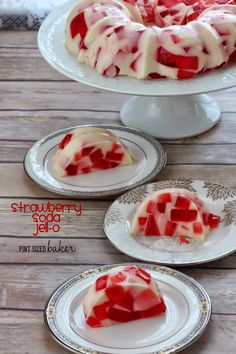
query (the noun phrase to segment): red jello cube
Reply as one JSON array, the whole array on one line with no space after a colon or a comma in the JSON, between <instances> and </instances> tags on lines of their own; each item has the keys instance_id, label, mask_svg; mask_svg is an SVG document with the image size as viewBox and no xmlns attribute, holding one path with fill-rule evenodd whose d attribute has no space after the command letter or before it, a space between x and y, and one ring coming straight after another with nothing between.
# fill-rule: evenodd
<instances>
[{"instance_id":1,"label":"red jello cube","mask_svg":"<svg viewBox=\"0 0 236 354\"><path fill-rule=\"evenodd\" d=\"M141 315L134 312L126 311L118 309L111 307L108 311L108 315L109 319L110 319L117 322L126 322L138 319L139 318L141 318Z\"/></svg>"},{"instance_id":2,"label":"red jello cube","mask_svg":"<svg viewBox=\"0 0 236 354\"><path fill-rule=\"evenodd\" d=\"M119 161L119 163L122 159L124 155L122 154L124 153L116 153L111 151L110 153L109 150L106 154L105 158L109 160Z\"/></svg>"},{"instance_id":3,"label":"red jello cube","mask_svg":"<svg viewBox=\"0 0 236 354\"><path fill-rule=\"evenodd\" d=\"M164 235L170 236L174 236L177 225L177 223L173 222L168 220L166 224L165 231L164 230Z\"/></svg>"},{"instance_id":4,"label":"red jello cube","mask_svg":"<svg viewBox=\"0 0 236 354\"><path fill-rule=\"evenodd\" d=\"M161 47L159 47L157 53L157 61L164 65L175 68L178 68L184 70L197 70L198 68L198 57L196 56L187 56L177 55L169 52L165 49Z\"/></svg>"},{"instance_id":5,"label":"red jello cube","mask_svg":"<svg viewBox=\"0 0 236 354\"><path fill-rule=\"evenodd\" d=\"M198 233L196 234L201 233L203 232L203 228L201 223L200 222L197 222L193 223L193 229L194 233Z\"/></svg>"},{"instance_id":6,"label":"red jello cube","mask_svg":"<svg viewBox=\"0 0 236 354\"><path fill-rule=\"evenodd\" d=\"M182 70L178 70L178 76L177 74L178 79L189 79L195 76L195 74L192 70L192 72L190 71Z\"/></svg>"},{"instance_id":7,"label":"red jello cube","mask_svg":"<svg viewBox=\"0 0 236 354\"><path fill-rule=\"evenodd\" d=\"M147 212L150 213L154 212L155 207L155 203L151 200L151 202L150 200L147 206Z\"/></svg>"},{"instance_id":8,"label":"red jello cube","mask_svg":"<svg viewBox=\"0 0 236 354\"><path fill-rule=\"evenodd\" d=\"M87 32L87 27L84 16L84 12L80 12L78 15L73 18L70 24L70 29L72 38L74 38L79 32L80 34L82 39L84 38Z\"/></svg>"},{"instance_id":9,"label":"red jello cube","mask_svg":"<svg viewBox=\"0 0 236 354\"><path fill-rule=\"evenodd\" d=\"M70 176L76 175L78 170L78 165L76 164L70 164L64 169L67 171L67 175Z\"/></svg>"},{"instance_id":10,"label":"red jello cube","mask_svg":"<svg viewBox=\"0 0 236 354\"><path fill-rule=\"evenodd\" d=\"M188 209L191 202L190 199L188 199L185 197L179 195L176 200L175 207L181 209Z\"/></svg>"},{"instance_id":11,"label":"red jello cube","mask_svg":"<svg viewBox=\"0 0 236 354\"><path fill-rule=\"evenodd\" d=\"M148 217L145 233L146 236L158 236L160 235L160 231L155 219L153 215L149 215Z\"/></svg>"},{"instance_id":12,"label":"red jello cube","mask_svg":"<svg viewBox=\"0 0 236 354\"><path fill-rule=\"evenodd\" d=\"M118 143L114 143L112 146L112 152L114 152L118 150L121 146L122 145Z\"/></svg>"},{"instance_id":13,"label":"red jello cube","mask_svg":"<svg viewBox=\"0 0 236 354\"><path fill-rule=\"evenodd\" d=\"M101 159L99 160L95 162L94 161L93 168L97 169L106 170L104 169L109 169L111 166L110 162L104 159Z\"/></svg>"},{"instance_id":14,"label":"red jello cube","mask_svg":"<svg viewBox=\"0 0 236 354\"><path fill-rule=\"evenodd\" d=\"M94 314L97 320L100 321L101 321L108 318L107 313L107 308L106 304L102 304L100 305L94 306L93 308Z\"/></svg>"},{"instance_id":15,"label":"red jello cube","mask_svg":"<svg viewBox=\"0 0 236 354\"><path fill-rule=\"evenodd\" d=\"M113 168L114 168L120 165L120 163L111 161L110 163L110 167Z\"/></svg>"},{"instance_id":16,"label":"red jello cube","mask_svg":"<svg viewBox=\"0 0 236 354\"><path fill-rule=\"evenodd\" d=\"M207 213L203 213L202 216L203 221L204 225L208 225L208 218L209 214Z\"/></svg>"},{"instance_id":17,"label":"red jello cube","mask_svg":"<svg viewBox=\"0 0 236 354\"><path fill-rule=\"evenodd\" d=\"M99 160L103 159L103 154L101 149L98 149L96 150L90 154L90 158L93 163L95 163Z\"/></svg>"},{"instance_id":18,"label":"red jello cube","mask_svg":"<svg viewBox=\"0 0 236 354\"><path fill-rule=\"evenodd\" d=\"M111 277L111 281L117 283L117 282L121 282L125 280L126 276L124 272L118 272L117 274Z\"/></svg>"},{"instance_id":19,"label":"red jello cube","mask_svg":"<svg viewBox=\"0 0 236 354\"><path fill-rule=\"evenodd\" d=\"M96 328L97 327L101 327L101 324L95 317L91 316L87 318L86 321L89 326L92 327Z\"/></svg>"},{"instance_id":20,"label":"red jello cube","mask_svg":"<svg viewBox=\"0 0 236 354\"><path fill-rule=\"evenodd\" d=\"M139 268L136 273L137 276L142 279L147 283L150 284L151 280L151 275L143 269L141 268Z\"/></svg>"},{"instance_id":21,"label":"red jello cube","mask_svg":"<svg viewBox=\"0 0 236 354\"><path fill-rule=\"evenodd\" d=\"M91 146L87 147L84 147L82 150L82 156L88 156L92 151L95 147L96 146Z\"/></svg>"},{"instance_id":22,"label":"red jello cube","mask_svg":"<svg viewBox=\"0 0 236 354\"><path fill-rule=\"evenodd\" d=\"M133 311L134 298L133 297L129 292L126 292L126 294L121 299L118 303L120 306L130 311Z\"/></svg>"},{"instance_id":23,"label":"red jello cube","mask_svg":"<svg viewBox=\"0 0 236 354\"><path fill-rule=\"evenodd\" d=\"M208 223L211 229L212 228L217 228L220 222L220 216L218 216L213 214L209 214L208 219Z\"/></svg>"},{"instance_id":24,"label":"red jello cube","mask_svg":"<svg viewBox=\"0 0 236 354\"><path fill-rule=\"evenodd\" d=\"M64 148L70 141L72 137L72 134L68 133L70 134L65 135L65 136L62 140L59 145L59 149L64 149Z\"/></svg>"},{"instance_id":25,"label":"red jello cube","mask_svg":"<svg viewBox=\"0 0 236 354\"><path fill-rule=\"evenodd\" d=\"M160 203L167 203L171 202L171 194L169 193L164 193L160 195L159 194L158 201Z\"/></svg>"},{"instance_id":26,"label":"red jello cube","mask_svg":"<svg viewBox=\"0 0 236 354\"><path fill-rule=\"evenodd\" d=\"M165 213L166 208L166 204L164 203L157 203L157 209L159 213Z\"/></svg>"},{"instance_id":27,"label":"red jello cube","mask_svg":"<svg viewBox=\"0 0 236 354\"><path fill-rule=\"evenodd\" d=\"M148 318L159 315L160 314L166 311L166 306L163 301L162 299L160 303L160 304L154 306L149 309L142 311L142 318Z\"/></svg>"},{"instance_id":28,"label":"red jello cube","mask_svg":"<svg viewBox=\"0 0 236 354\"><path fill-rule=\"evenodd\" d=\"M89 167L82 168L82 173L87 174L85 173L90 173L91 172L91 168L88 166Z\"/></svg>"},{"instance_id":29,"label":"red jello cube","mask_svg":"<svg viewBox=\"0 0 236 354\"><path fill-rule=\"evenodd\" d=\"M171 219L172 221L185 222L191 222L196 220L197 216L197 210L176 209L172 209L171 212Z\"/></svg>"},{"instance_id":30,"label":"red jello cube","mask_svg":"<svg viewBox=\"0 0 236 354\"><path fill-rule=\"evenodd\" d=\"M125 295L125 289L120 285L112 285L107 288L106 288L105 292L110 301L115 302L113 303L118 303Z\"/></svg>"},{"instance_id":31,"label":"red jello cube","mask_svg":"<svg viewBox=\"0 0 236 354\"><path fill-rule=\"evenodd\" d=\"M133 265L129 266L126 266L124 270L126 272L130 273L131 274L135 274L135 276L137 272L139 268L140 267Z\"/></svg>"},{"instance_id":32,"label":"red jello cube","mask_svg":"<svg viewBox=\"0 0 236 354\"><path fill-rule=\"evenodd\" d=\"M137 266L127 266L124 270L124 271L135 275L139 277L145 281L149 284L151 280L151 275L142 268L141 268Z\"/></svg>"},{"instance_id":33,"label":"red jello cube","mask_svg":"<svg viewBox=\"0 0 236 354\"><path fill-rule=\"evenodd\" d=\"M107 283L108 275L104 275L100 277L96 280L96 291L98 291L106 288Z\"/></svg>"},{"instance_id":34,"label":"red jello cube","mask_svg":"<svg viewBox=\"0 0 236 354\"><path fill-rule=\"evenodd\" d=\"M141 226L145 225L147 221L147 217L139 217L138 220L140 226Z\"/></svg>"}]
</instances>

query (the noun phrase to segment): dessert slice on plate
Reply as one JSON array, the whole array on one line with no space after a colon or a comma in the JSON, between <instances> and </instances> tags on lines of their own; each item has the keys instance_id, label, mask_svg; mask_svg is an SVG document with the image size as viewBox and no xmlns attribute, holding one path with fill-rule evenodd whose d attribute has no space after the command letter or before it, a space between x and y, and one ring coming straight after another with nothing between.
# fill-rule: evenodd
<instances>
[{"instance_id":1,"label":"dessert slice on plate","mask_svg":"<svg viewBox=\"0 0 236 354\"><path fill-rule=\"evenodd\" d=\"M217 227L220 221L220 217L211 213L210 212L204 202L198 197L197 193L191 192L187 190L171 188L157 191L147 197L137 208L131 227L131 232L133 235L156 236L175 236L180 237L182 242L188 242L185 237L201 242L205 241L211 230Z\"/></svg>"},{"instance_id":2,"label":"dessert slice on plate","mask_svg":"<svg viewBox=\"0 0 236 354\"><path fill-rule=\"evenodd\" d=\"M137 266L121 266L108 270L108 272L97 279L95 283L90 288L83 302L83 306L86 322L90 327L100 327L109 326L114 324L127 322L135 320L157 316L165 312L166 308L162 295L156 282L152 279L150 274L145 270Z\"/></svg>"},{"instance_id":3,"label":"dessert slice on plate","mask_svg":"<svg viewBox=\"0 0 236 354\"><path fill-rule=\"evenodd\" d=\"M115 134L103 128L89 127L81 127L75 129L64 136L58 147L58 148L54 157L53 169L56 175L61 176L72 176L102 170L110 169L119 166L129 165L135 163L137 159L133 155Z\"/></svg>"}]
</instances>

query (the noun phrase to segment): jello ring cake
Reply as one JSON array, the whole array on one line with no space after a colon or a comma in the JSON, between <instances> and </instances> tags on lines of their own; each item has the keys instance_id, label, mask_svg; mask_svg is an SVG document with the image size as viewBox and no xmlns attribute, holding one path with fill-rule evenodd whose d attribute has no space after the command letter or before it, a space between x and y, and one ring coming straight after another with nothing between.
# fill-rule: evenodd
<instances>
[{"instance_id":1,"label":"jello ring cake","mask_svg":"<svg viewBox=\"0 0 236 354\"><path fill-rule=\"evenodd\" d=\"M87 64L99 73L108 77L127 76L143 79L167 78L174 79L188 79L201 72L216 68L230 61L235 62L236 58L236 0L81 0L68 17L66 28L66 46L68 51L76 55L79 62Z\"/></svg>"},{"instance_id":2,"label":"jello ring cake","mask_svg":"<svg viewBox=\"0 0 236 354\"><path fill-rule=\"evenodd\" d=\"M91 327L104 327L121 323L153 317L162 315L166 310L166 306L162 295L158 285L148 272L144 269L134 265L129 265L125 266L121 266L110 269L106 274L100 276L90 288L87 293L82 304L85 318L87 325Z\"/></svg>"},{"instance_id":3,"label":"jello ring cake","mask_svg":"<svg viewBox=\"0 0 236 354\"><path fill-rule=\"evenodd\" d=\"M67 176L72 176L110 169L113 169L119 166L129 165L138 161L132 153L121 141L116 135L106 129L94 127L79 127L66 134L60 142L53 160L53 169L55 174L60 177Z\"/></svg>"},{"instance_id":4,"label":"jello ring cake","mask_svg":"<svg viewBox=\"0 0 236 354\"><path fill-rule=\"evenodd\" d=\"M205 241L211 231L217 228L220 222L220 217L210 212L206 205L197 194L184 189L171 188L157 191L150 195L138 206L133 219L131 227L131 233L135 236L160 236L179 237L181 243L185 242L188 243L190 239L200 242Z\"/></svg>"}]
</instances>

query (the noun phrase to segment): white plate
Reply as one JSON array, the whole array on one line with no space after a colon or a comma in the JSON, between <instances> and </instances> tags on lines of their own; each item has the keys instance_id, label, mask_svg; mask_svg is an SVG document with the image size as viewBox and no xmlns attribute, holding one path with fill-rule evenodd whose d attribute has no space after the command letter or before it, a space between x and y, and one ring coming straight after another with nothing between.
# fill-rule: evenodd
<instances>
[{"instance_id":1,"label":"white plate","mask_svg":"<svg viewBox=\"0 0 236 354\"><path fill-rule=\"evenodd\" d=\"M169 80L165 79L151 80L137 80L133 78L124 77L112 78L107 78L99 74L86 65L77 63L76 56L69 53L65 47L65 26L66 20L70 11L80 0L73 0L67 2L63 5L52 12L46 19L41 26L38 35L38 45L42 55L48 63L58 71L68 77L81 83L105 90L130 94L149 96L173 96L186 95L209 92L229 88L235 86L236 78L236 66L232 63L222 68L198 75L196 78L188 80Z\"/></svg>"},{"instance_id":2,"label":"white plate","mask_svg":"<svg viewBox=\"0 0 236 354\"><path fill-rule=\"evenodd\" d=\"M143 261L172 265L185 265L202 263L215 260L223 257L235 251L236 249L236 216L235 212L236 208L236 191L225 186L214 183L204 181L190 180L183 179L181 180L173 180L154 183L142 186L131 191L119 197L111 206L106 213L104 221L104 230L107 236L114 246L124 253L128 255ZM212 213L220 215L222 221L217 229L211 232L207 240L201 244L192 241L188 244L180 244L177 237L158 237L132 236L129 232L133 216L136 208L143 200L147 195L157 190L170 187L183 188L197 192Z\"/></svg>"},{"instance_id":3,"label":"white plate","mask_svg":"<svg viewBox=\"0 0 236 354\"><path fill-rule=\"evenodd\" d=\"M166 164L166 154L160 144L153 138L137 130L130 128L117 125L112 125L98 124L96 125L86 125L86 127L101 127L109 130L116 134L134 154L138 158L138 162L132 165L119 167L112 169L75 176L60 177L54 176L52 169L52 157L59 143L65 134L77 127L67 128L49 135L40 140L32 146L25 156L24 165L27 175L42 187L53 192L73 197L78 196L90 198L95 197L103 197L120 193L146 182L149 181L157 175Z\"/></svg>"},{"instance_id":4,"label":"white plate","mask_svg":"<svg viewBox=\"0 0 236 354\"><path fill-rule=\"evenodd\" d=\"M205 290L195 281L191 278L179 272L163 266L136 264L148 270L153 278L157 281L163 294L167 308L166 313L158 317L134 321L124 324L119 324L104 328L93 329L86 326L81 304L88 289L98 277L114 266L105 266L86 271L69 280L56 290L47 303L45 311L45 317L46 323L51 333L57 341L68 349L76 353L91 354L105 353L120 354L142 354L146 353L159 354L164 354L175 353L183 349L188 346L202 334L210 318L211 312L211 305L210 300Z\"/></svg>"}]
</instances>

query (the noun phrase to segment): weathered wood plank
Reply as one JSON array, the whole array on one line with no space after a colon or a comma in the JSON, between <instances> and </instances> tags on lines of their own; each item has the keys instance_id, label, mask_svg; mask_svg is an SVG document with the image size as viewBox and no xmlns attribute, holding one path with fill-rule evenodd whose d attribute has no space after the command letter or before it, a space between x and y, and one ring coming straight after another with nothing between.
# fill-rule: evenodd
<instances>
[{"instance_id":1,"label":"weathered wood plank","mask_svg":"<svg viewBox=\"0 0 236 354\"><path fill-rule=\"evenodd\" d=\"M65 128L85 124L97 124L101 123L108 124L112 123L115 124L120 124L119 113L117 112L103 112L96 111L92 112L84 110L80 111L56 111L36 112L33 111L29 112L13 111L15 112L0 111L0 139L19 140L37 140L44 137L46 135ZM228 129L230 135L230 129ZM230 116L229 118L231 122Z\"/></svg>"},{"instance_id":2,"label":"weathered wood plank","mask_svg":"<svg viewBox=\"0 0 236 354\"><path fill-rule=\"evenodd\" d=\"M5 197L10 197L14 198L19 197L27 197L32 198L36 197L45 198L60 198L58 195L44 190L32 181L25 175L23 167L21 163L1 163L0 168L1 168L0 179L0 196ZM163 180L177 178L186 178L203 180L207 180L226 185L230 187L236 188L236 183L235 179L236 171L236 166L232 165L206 165L202 166L196 165L183 165L174 165L166 166L155 180Z\"/></svg>"},{"instance_id":3,"label":"weathered wood plank","mask_svg":"<svg viewBox=\"0 0 236 354\"><path fill-rule=\"evenodd\" d=\"M0 48L2 47L15 48L37 48L37 32L35 31L1 31L0 42Z\"/></svg>"},{"instance_id":4,"label":"weathered wood plank","mask_svg":"<svg viewBox=\"0 0 236 354\"><path fill-rule=\"evenodd\" d=\"M5 309L12 308L29 310L30 309L39 309L43 310L47 299L54 290L65 281L86 269L93 267L77 265L72 265L66 266L60 265L56 266L48 265L21 265L20 267L16 265L0 265L1 275L1 280L2 284L0 288L0 307ZM192 277L202 285L208 293L212 301L212 307L213 313L222 314L236 314L236 290L235 286L236 282L236 269L217 269L191 269L185 268L180 270Z\"/></svg>"},{"instance_id":5,"label":"weathered wood plank","mask_svg":"<svg viewBox=\"0 0 236 354\"><path fill-rule=\"evenodd\" d=\"M40 53L38 49L29 48L27 49L17 49L1 48L0 46L0 80L24 80L61 80L66 81L70 80L65 76L61 74L51 67L47 63L43 58Z\"/></svg>"},{"instance_id":6,"label":"weathered wood plank","mask_svg":"<svg viewBox=\"0 0 236 354\"><path fill-rule=\"evenodd\" d=\"M127 95L111 93L96 89L87 87L76 82L63 82L63 90L61 82L15 82L1 82L0 91L0 104L1 110L13 109L12 103L14 102L14 109L32 110L33 109L79 109L83 108L113 110L119 110L128 96ZM212 94L217 100L222 111L229 112L236 112L236 100L234 99L236 92L236 88Z\"/></svg>"},{"instance_id":7,"label":"weathered wood plank","mask_svg":"<svg viewBox=\"0 0 236 354\"><path fill-rule=\"evenodd\" d=\"M200 144L196 145L188 144L180 145L182 144L165 144L164 142L163 146L167 153L168 159L168 164L226 164L236 164L236 157L235 153L236 149L236 144L214 144L210 145ZM33 142L9 141L2 141L0 144L0 162L22 162L27 151L33 144Z\"/></svg>"},{"instance_id":8,"label":"weathered wood plank","mask_svg":"<svg viewBox=\"0 0 236 354\"><path fill-rule=\"evenodd\" d=\"M48 109L56 110L61 109L72 110L77 109L114 110L119 110L126 97L120 94L116 95L96 89L87 87L76 82L63 82L63 90L62 87L62 83L58 82L23 82L1 82L0 87L0 106L1 110L12 109L13 107L12 103L14 102L14 110L23 109L23 110Z\"/></svg>"},{"instance_id":9,"label":"weathered wood plank","mask_svg":"<svg viewBox=\"0 0 236 354\"><path fill-rule=\"evenodd\" d=\"M25 140L23 139L37 140L48 134L61 129L82 124L95 124L104 123L121 124L119 116L119 112L102 112L96 111L92 112L84 110L86 111L33 111L29 112L25 111L0 111L0 139L8 139ZM169 141L166 143L170 144L174 142L176 144L209 144L236 143L236 130L231 128L235 125L235 113L223 113L220 122L212 129L205 133L190 139L182 139L175 141Z\"/></svg>"},{"instance_id":10,"label":"weathered wood plank","mask_svg":"<svg viewBox=\"0 0 236 354\"><path fill-rule=\"evenodd\" d=\"M0 322L1 329L0 334L0 353L15 354L17 349L17 354L24 354L28 353L33 354L43 354L47 353L54 354L64 354L69 352L53 340L49 334L43 321L43 314L39 312L9 311L1 311ZM207 328L203 335L191 346L182 352L184 354L220 354L224 353L231 354L235 354L236 350L235 332L236 326L236 316L213 315ZM14 332L13 336L8 334Z\"/></svg>"},{"instance_id":11,"label":"weathered wood plank","mask_svg":"<svg viewBox=\"0 0 236 354\"><path fill-rule=\"evenodd\" d=\"M11 112L5 111L0 111L0 139L14 139L18 140L30 138L32 140L37 140L48 134L61 129L83 124L97 124L101 123L108 124L121 124L119 117L119 112L100 112L98 111L92 112L84 110L86 111L49 111L41 112L35 111L27 112L15 111ZM226 143L235 143L236 139L236 132L232 127L235 122L235 113L223 113L221 121L213 128L207 132L198 136L188 139L182 139L174 141L167 141L168 145L174 142L176 144L209 144L213 143L217 144ZM14 128L17 124L17 130Z\"/></svg>"}]
</instances>

